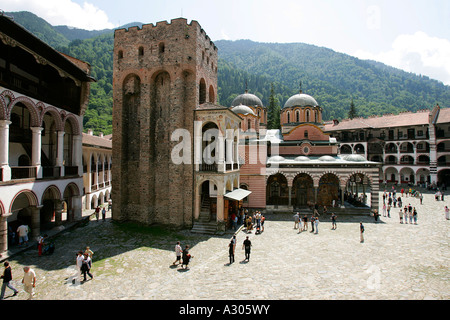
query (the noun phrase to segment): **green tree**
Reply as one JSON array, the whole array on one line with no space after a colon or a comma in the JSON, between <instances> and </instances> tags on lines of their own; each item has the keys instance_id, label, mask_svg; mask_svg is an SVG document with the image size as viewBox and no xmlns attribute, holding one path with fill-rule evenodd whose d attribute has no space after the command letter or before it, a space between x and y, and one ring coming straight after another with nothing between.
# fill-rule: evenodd
<instances>
[{"instance_id":1,"label":"green tree","mask_svg":"<svg viewBox=\"0 0 450 320\"><path fill-rule=\"evenodd\" d=\"M267 128L270 129L279 129L281 128L280 121L280 107L279 100L276 98L274 90L274 85L272 82L271 85L269 100L269 104L267 108L268 115L267 124Z\"/></svg>"},{"instance_id":2,"label":"green tree","mask_svg":"<svg viewBox=\"0 0 450 320\"><path fill-rule=\"evenodd\" d=\"M354 103L353 98L352 98L349 111L348 114L348 118L351 119L356 118L358 116L357 113L356 108Z\"/></svg>"}]
</instances>

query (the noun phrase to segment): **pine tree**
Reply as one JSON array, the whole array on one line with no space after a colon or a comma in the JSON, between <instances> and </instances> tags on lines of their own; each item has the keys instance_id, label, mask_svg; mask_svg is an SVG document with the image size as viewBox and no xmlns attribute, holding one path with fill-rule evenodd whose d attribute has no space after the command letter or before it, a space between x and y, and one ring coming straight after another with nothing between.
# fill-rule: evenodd
<instances>
[{"instance_id":1,"label":"pine tree","mask_svg":"<svg viewBox=\"0 0 450 320\"><path fill-rule=\"evenodd\" d=\"M354 103L353 98L352 98L349 111L348 114L348 118L352 119L357 117L357 113L356 108Z\"/></svg>"},{"instance_id":2,"label":"pine tree","mask_svg":"<svg viewBox=\"0 0 450 320\"><path fill-rule=\"evenodd\" d=\"M268 113L267 126L268 129L279 129L281 128L280 119L280 107L278 99L275 96L273 83L271 83L271 87L269 99L269 104L267 110Z\"/></svg>"}]
</instances>

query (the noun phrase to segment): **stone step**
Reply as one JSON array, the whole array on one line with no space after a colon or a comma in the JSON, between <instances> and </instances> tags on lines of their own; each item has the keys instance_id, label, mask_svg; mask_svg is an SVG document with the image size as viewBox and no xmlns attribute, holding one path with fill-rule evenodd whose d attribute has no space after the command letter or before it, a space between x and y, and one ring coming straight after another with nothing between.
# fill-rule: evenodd
<instances>
[{"instance_id":1,"label":"stone step","mask_svg":"<svg viewBox=\"0 0 450 320\"><path fill-rule=\"evenodd\" d=\"M217 231L217 224L214 222L206 222L196 221L194 224L193 228L191 230L192 233L211 234L215 234Z\"/></svg>"}]
</instances>

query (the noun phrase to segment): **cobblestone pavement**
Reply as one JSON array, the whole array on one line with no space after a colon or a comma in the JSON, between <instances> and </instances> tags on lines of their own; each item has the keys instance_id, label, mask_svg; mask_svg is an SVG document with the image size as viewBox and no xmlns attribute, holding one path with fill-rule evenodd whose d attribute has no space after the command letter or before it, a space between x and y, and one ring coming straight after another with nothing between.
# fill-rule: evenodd
<instances>
[{"instance_id":1,"label":"cobblestone pavement","mask_svg":"<svg viewBox=\"0 0 450 320\"><path fill-rule=\"evenodd\" d=\"M22 267L29 264L37 273L36 300L107 299L166 299L170 300L191 299L231 300L264 299L278 300L303 299L450 299L449 266L449 221L445 220L443 207L448 201L434 201L434 194L425 194L423 206L414 198L403 198L405 204L410 203L418 208L418 224L400 224L396 207L391 212L391 218L381 217L381 222L375 223L373 217L338 216L337 230L331 230L330 216L321 217L318 235L307 231L299 233L295 230L292 215L268 215L264 232L258 236L253 233L248 235L253 245L249 263L245 261L242 243L246 236L245 232L238 232L235 262L229 266L228 251L229 235L218 237L192 234L188 231L170 232L155 228L144 228L134 225L119 225L108 219L104 221L92 221L73 230L62 233L55 238L56 250L52 256L37 257L37 250L29 250L9 258L13 271L13 283L21 292L15 297L11 297L12 291L6 289L7 300L25 300L27 296L20 281L23 274ZM92 272L95 278L82 283L71 284L70 277L74 272L75 252L89 245L94 252ZM190 269L186 271L170 265L175 260L174 247L177 240L190 246L193 257ZM360 220L365 224L365 242L360 244L359 229Z\"/></svg>"}]
</instances>

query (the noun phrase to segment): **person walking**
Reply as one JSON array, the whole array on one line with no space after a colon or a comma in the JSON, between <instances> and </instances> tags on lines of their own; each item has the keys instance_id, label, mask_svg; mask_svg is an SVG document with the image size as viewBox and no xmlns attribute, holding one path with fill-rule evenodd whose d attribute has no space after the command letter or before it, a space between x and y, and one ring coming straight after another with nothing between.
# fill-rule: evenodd
<instances>
[{"instance_id":1,"label":"person walking","mask_svg":"<svg viewBox=\"0 0 450 320\"><path fill-rule=\"evenodd\" d=\"M245 249L245 260L249 261L250 257L251 247L252 246L251 241L250 241L248 236L247 235L246 240L244 240L242 249Z\"/></svg>"},{"instance_id":2,"label":"person walking","mask_svg":"<svg viewBox=\"0 0 450 320\"><path fill-rule=\"evenodd\" d=\"M315 234L318 234L318 232L319 218L317 217L316 216L314 222L315 230Z\"/></svg>"},{"instance_id":3,"label":"person walking","mask_svg":"<svg viewBox=\"0 0 450 320\"><path fill-rule=\"evenodd\" d=\"M175 249L176 259L173 263L173 265L180 264L181 262L182 251L183 251L181 247L180 241L177 241L176 246L175 244Z\"/></svg>"},{"instance_id":4,"label":"person walking","mask_svg":"<svg viewBox=\"0 0 450 320\"><path fill-rule=\"evenodd\" d=\"M303 218L303 230L306 231L308 230L308 225L307 227L308 219L306 213Z\"/></svg>"},{"instance_id":5,"label":"person walking","mask_svg":"<svg viewBox=\"0 0 450 320\"><path fill-rule=\"evenodd\" d=\"M230 261L230 265L235 262L234 255L234 244L233 240L231 240L228 246L229 256Z\"/></svg>"},{"instance_id":6,"label":"person walking","mask_svg":"<svg viewBox=\"0 0 450 320\"><path fill-rule=\"evenodd\" d=\"M414 224L417 225L417 211L415 207L413 209L413 216Z\"/></svg>"},{"instance_id":7,"label":"person walking","mask_svg":"<svg viewBox=\"0 0 450 320\"><path fill-rule=\"evenodd\" d=\"M336 230L337 225L336 224L336 220L337 216L333 213L332 212L331 219L332 223L332 227L331 230Z\"/></svg>"},{"instance_id":8,"label":"person walking","mask_svg":"<svg viewBox=\"0 0 450 320\"><path fill-rule=\"evenodd\" d=\"M19 235L19 246L25 243L26 246L28 243L28 236L29 230L28 225L23 224L19 226L17 230L17 234Z\"/></svg>"},{"instance_id":9,"label":"person walking","mask_svg":"<svg viewBox=\"0 0 450 320\"><path fill-rule=\"evenodd\" d=\"M46 235L40 236L38 238L38 256L42 256L42 250L45 244L45 239L49 236L45 234Z\"/></svg>"},{"instance_id":10,"label":"person walking","mask_svg":"<svg viewBox=\"0 0 450 320\"><path fill-rule=\"evenodd\" d=\"M87 281L87 279L86 275L89 275L92 281L93 277L94 278L90 271L92 266L92 263L88 253L84 253L82 263L81 270L83 277L83 281Z\"/></svg>"},{"instance_id":11,"label":"person walking","mask_svg":"<svg viewBox=\"0 0 450 320\"><path fill-rule=\"evenodd\" d=\"M81 269L83 257L83 253L82 251L78 251L76 254L75 267L75 273L68 279L71 279L72 284L79 283L81 275Z\"/></svg>"},{"instance_id":12,"label":"person walking","mask_svg":"<svg viewBox=\"0 0 450 320\"><path fill-rule=\"evenodd\" d=\"M400 208L399 215L400 224L403 224L403 212L402 208Z\"/></svg>"},{"instance_id":13,"label":"person walking","mask_svg":"<svg viewBox=\"0 0 450 320\"><path fill-rule=\"evenodd\" d=\"M3 300L6 288L7 287L13 291L14 292L13 296L15 296L18 294L18 290L10 283L12 279L12 272L11 267L8 261L5 261L4 264L5 269L3 274L0 278L4 280L3 281L0 294L0 300Z\"/></svg>"},{"instance_id":14,"label":"person walking","mask_svg":"<svg viewBox=\"0 0 450 320\"><path fill-rule=\"evenodd\" d=\"M444 209L445 213L445 218L446 220L450 220L450 210L446 205Z\"/></svg>"},{"instance_id":15,"label":"person walking","mask_svg":"<svg viewBox=\"0 0 450 320\"><path fill-rule=\"evenodd\" d=\"M98 223L99 220L100 208L98 205L95 210L95 216Z\"/></svg>"},{"instance_id":16,"label":"person walking","mask_svg":"<svg viewBox=\"0 0 450 320\"><path fill-rule=\"evenodd\" d=\"M106 217L106 209L105 205L102 209L102 220L105 221Z\"/></svg>"},{"instance_id":17,"label":"person walking","mask_svg":"<svg viewBox=\"0 0 450 320\"><path fill-rule=\"evenodd\" d=\"M311 233L315 232L314 231L314 222L315 218L314 215L312 215L310 220L312 229L310 232Z\"/></svg>"},{"instance_id":18,"label":"person walking","mask_svg":"<svg viewBox=\"0 0 450 320\"><path fill-rule=\"evenodd\" d=\"M299 214L297 211L296 214L293 216L294 220L294 229L297 229L299 225Z\"/></svg>"},{"instance_id":19,"label":"person walking","mask_svg":"<svg viewBox=\"0 0 450 320\"><path fill-rule=\"evenodd\" d=\"M87 254L88 254L89 258L91 259L91 263L92 263L93 257L94 252L91 250L89 246L87 246L84 253Z\"/></svg>"},{"instance_id":20,"label":"person walking","mask_svg":"<svg viewBox=\"0 0 450 320\"><path fill-rule=\"evenodd\" d=\"M182 268L187 269L189 269L188 264L189 266L190 259L194 257L190 255L189 251L189 247L187 244L184 250L183 249L182 257ZM185 267L183 267L184 264Z\"/></svg>"},{"instance_id":21,"label":"person walking","mask_svg":"<svg viewBox=\"0 0 450 320\"><path fill-rule=\"evenodd\" d=\"M364 227L362 222L360 222L360 243L363 243L364 241Z\"/></svg>"},{"instance_id":22,"label":"person walking","mask_svg":"<svg viewBox=\"0 0 450 320\"><path fill-rule=\"evenodd\" d=\"M24 286L24 291L28 293L29 297L28 300L31 300L34 294L34 289L36 285L36 275L33 269L28 266L23 267L24 275L22 281L22 282Z\"/></svg>"}]
</instances>

